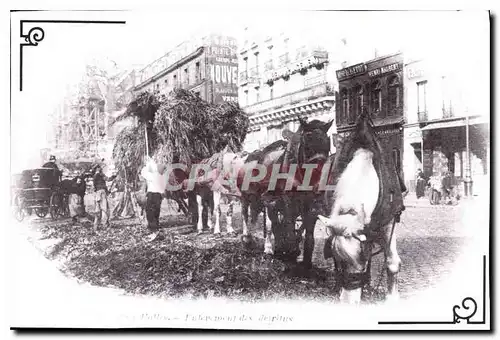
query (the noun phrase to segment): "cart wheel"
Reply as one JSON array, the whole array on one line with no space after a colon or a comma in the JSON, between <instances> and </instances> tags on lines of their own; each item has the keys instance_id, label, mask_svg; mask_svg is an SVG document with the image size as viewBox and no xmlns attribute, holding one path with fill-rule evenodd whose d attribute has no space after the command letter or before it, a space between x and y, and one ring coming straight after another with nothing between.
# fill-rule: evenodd
<instances>
[{"instance_id":1,"label":"cart wheel","mask_svg":"<svg viewBox=\"0 0 500 340\"><path fill-rule=\"evenodd\" d=\"M47 208L35 208L35 212L38 217L42 218L46 217L47 213L48 215L49 209Z\"/></svg>"},{"instance_id":2,"label":"cart wheel","mask_svg":"<svg viewBox=\"0 0 500 340\"><path fill-rule=\"evenodd\" d=\"M59 208L60 200L57 193L55 192L53 192L50 198L50 206L49 211L52 219L56 220L59 214L60 206Z\"/></svg>"}]
</instances>

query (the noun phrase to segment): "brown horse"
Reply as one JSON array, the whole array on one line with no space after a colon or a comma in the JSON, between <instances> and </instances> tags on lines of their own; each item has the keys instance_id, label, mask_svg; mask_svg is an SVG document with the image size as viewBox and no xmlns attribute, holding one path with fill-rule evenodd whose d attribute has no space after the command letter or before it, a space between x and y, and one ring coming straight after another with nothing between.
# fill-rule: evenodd
<instances>
[{"instance_id":1,"label":"brown horse","mask_svg":"<svg viewBox=\"0 0 500 340\"><path fill-rule=\"evenodd\" d=\"M373 123L365 111L357 120L355 129L342 146L336 156L328 182L336 186L335 191L326 191L325 204L327 217L319 216L320 220L329 228L332 234L325 245L325 258L333 255L336 266L337 280L341 288L341 300L351 303L360 301L362 287L370 282L370 265L374 247L377 243L385 253L385 264L388 276L388 299L398 298L397 279L401 261L397 251L395 225L399 221L401 213L404 209L402 192L406 190L402 185L402 181L389 153L382 148L374 129Z\"/></svg>"},{"instance_id":2,"label":"brown horse","mask_svg":"<svg viewBox=\"0 0 500 340\"><path fill-rule=\"evenodd\" d=\"M297 216L302 216L302 227L300 231L305 230L303 265L307 268L312 267L312 255L314 248L314 233L315 223L323 197L322 191L300 189L306 182L316 189L320 179L321 169L327 163L330 151L330 140L327 134L334 120L325 123L316 119L310 122L300 119L299 129L295 132L285 130L283 134L285 140L276 142L256 154L249 156L246 161L250 168L259 165L268 170L265 177L259 181L254 183L246 190L242 190L242 212L244 219L244 236L248 235L248 230L246 226L248 219L253 226L256 222L258 214L265 209L271 222L271 228L275 242L272 252L267 241L266 250L274 253L275 256L287 261L294 262L300 253L299 244L302 238L302 234L297 234L295 227ZM279 169L280 179L274 181L270 173L269 168ZM309 179L305 174L307 166L315 167ZM249 206L251 216L248 218ZM271 234L267 231L266 236Z\"/></svg>"}]
</instances>

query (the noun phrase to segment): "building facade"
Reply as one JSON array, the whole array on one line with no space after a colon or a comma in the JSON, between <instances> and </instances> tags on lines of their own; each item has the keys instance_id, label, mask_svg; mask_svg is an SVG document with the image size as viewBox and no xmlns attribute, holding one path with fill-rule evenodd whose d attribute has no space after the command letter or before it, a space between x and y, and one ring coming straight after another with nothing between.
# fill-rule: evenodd
<instances>
[{"instance_id":1,"label":"building facade","mask_svg":"<svg viewBox=\"0 0 500 340\"><path fill-rule=\"evenodd\" d=\"M218 35L210 35L200 39L184 42L162 57L154 61L139 72L139 81L134 90L136 94L147 90L167 93L176 88L181 88L189 90L199 95L202 99L212 103L217 103L225 101L237 102L238 94L237 88L238 84L238 61L236 49L236 40L230 37Z\"/></svg>"},{"instance_id":2,"label":"building facade","mask_svg":"<svg viewBox=\"0 0 500 340\"><path fill-rule=\"evenodd\" d=\"M420 167L427 177L443 175L446 171L452 172L460 189L465 188L461 183L469 176L475 184L473 192L478 193L487 189L487 180L489 169L489 123L488 114L474 108L474 103L468 103L467 88L475 85L464 82L456 71L451 70L447 72L444 66L430 60L408 61L405 66L405 82L406 122L404 131L404 146L405 150L404 167L405 173L413 175L408 180L410 188L414 188L414 174ZM467 143L471 153L467 153Z\"/></svg>"},{"instance_id":3,"label":"building facade","mask_svg":"<svg viewBox=\"0 0 500 340\"><path fill-rule=\"evenodd\" d=\"M328 78L328 53L320 47L312 45L308 45L282 34L272 37L245 41L239 52L239 84L238 95L240 107L249 115L250 127L245 141L244 150L249 151L256 150L282 138L282 133L285 128L295 131L299 128L299 117L306 117L310 120L315 119L326 121L334 118L333 110L335 101L334 88Z\"/></svg>"},{"instance_id":4,"label":"building facade","mask_svg":"<svg viewBox=\"0 0 500 340\"><path fill-rule=\"evenodd\" d=\"M341 143L354 128L356 119L366 107L374 123L377 134L381 137L381 143L386 152L391 153L398 171L403 175L402 163L404 150L403 145L404 103L404 85L403 72L404 66L402 54L398 53L381 57L344 68L337 71L336 73L339 84L336 103L337 143Z\"/></svg>"}]
</instances>

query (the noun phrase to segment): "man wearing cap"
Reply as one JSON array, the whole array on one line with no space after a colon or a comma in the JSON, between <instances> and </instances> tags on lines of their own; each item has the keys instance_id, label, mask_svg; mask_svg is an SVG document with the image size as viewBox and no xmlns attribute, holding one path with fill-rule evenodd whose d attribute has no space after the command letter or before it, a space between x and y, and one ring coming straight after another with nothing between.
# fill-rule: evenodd
<instances>
[{"instance_id":1,"label":"man wearing cap","mask_svg":"<svg viewBox=\"0 0 500 340\"><path fill-rule=\"evenodd\" d=\"M102 166L98 164L94 168L94 172L93 181L95 193L95 212L96 214L94 222L94 229L98 230L97 229L102 219L102 222L105 227L109 227L109 212L108 189L105 181L111 181L117 176L115 175L109 177L104 174L102 170Z\"/></svg>"},{"instance_id":2,"label":"man wearing cap","mask_svg":"<svg viewBox=\"0 0 500 340\"><path fill-rule=\"evenodd\" d=\"M49 162L47 162L41 167L46 168L50 168L55 169L58 181L62 181L61 180L62 173L56 163L56 157L53 155L52 154L49 158Z\"/></svg>"},{"instance_id":3,"label":"man wearing cap","mask_svg":"<svg viewBox=\"0 0 500 340\"><path fill-rule=\"evenodd\" d=\"M141 172L141 176L145 179L147 183L146 204L146 216L148 224L148 229L152 232L158 231L159 226L159 221L160 211L163 195L166 189L167 180L165 171L166 167L161 164L157 164L150 158Z\"/></svg>"}]
</instances>

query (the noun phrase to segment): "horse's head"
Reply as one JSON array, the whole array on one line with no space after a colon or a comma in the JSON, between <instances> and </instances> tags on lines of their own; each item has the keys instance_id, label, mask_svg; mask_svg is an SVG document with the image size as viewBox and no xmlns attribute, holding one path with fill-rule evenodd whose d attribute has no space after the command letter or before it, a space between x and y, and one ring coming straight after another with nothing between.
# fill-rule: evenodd
<instances>
[{"instance_id":1,"label":"horse's head","mask_svg":"<svg viewBox=\"0 0 500 340\"><path fill-rule=\"evenodd\" d=\"M294 133L288 130L283 131L283 137L288 140L287 152L285 162L295 162L300 164L311 163L317 163L326 161L330 152L330 139L328 135L328 131L333 123L333 119L329 122L323 122L318 120L314 120L310 122L300 119L300 128Z\"/></svg>"}]
</instances>

